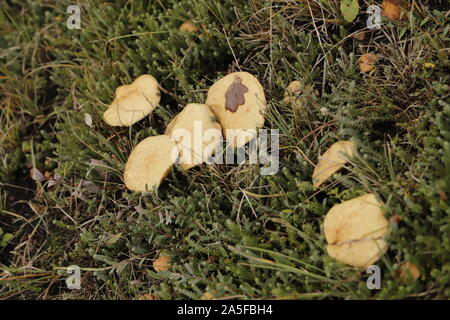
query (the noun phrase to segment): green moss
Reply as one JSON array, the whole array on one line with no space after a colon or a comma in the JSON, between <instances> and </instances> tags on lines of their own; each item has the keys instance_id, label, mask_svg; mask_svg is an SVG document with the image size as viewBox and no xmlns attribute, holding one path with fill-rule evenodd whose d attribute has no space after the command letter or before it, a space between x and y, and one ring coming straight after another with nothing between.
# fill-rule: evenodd
<instances>
[{"instance_id":1,"label":"green moss","mask_svg":"<svg viewBox=\"0 0 450 320\"><path fill-rule=\"evenodd\" d=\"M435 6L416 14L415 21L383 24L386 32L359 42L349 35L365 25L361 15L352 24L336 25L332 21L341 15L331 2L323 5L326 22L311 23L310 11L300 4L269 9L269 0L244 4L240 1L177 1L88 1L82 3L82 30L67 30L64 26L66 3L58 2L50 7L40 5L1 5L6 27L12 30L1 48L11 48L19 41L30 45L27 51L0 59L2 73L11 78L2 88L12 98L21 93L15 107L26 115L22 123L34 130L12 129L13 134L1 148L9 152L2 158L5 178L27 169L26 161L63 178L53 189L43 185L32 200L41 206L41 219L28 221L40 233L33 253L40 254L34 265L46 271L76 263L85 271L82 290L66 294L71 298L131 298L150 292L163 299L200 298L206 290L218 296L238 296L244 298L337 298L356 299L383 298L444 298L449 296L450 170L450 122L448 57L442 53L448 45L445 13ZM280 172L273 176L260 176L259 166L246 164L242 168L226 165L202 166L186 172L174 167L156 195L140 195L126 190L121 177L131 148L147 136L162 134L167 123L188 103L205 101L207 88L217 79L234 69L252 72L262 81L269 103L265 127L280 129ZM387 217L391 220L388 253L377 263L383 271L382 290L372 291L366 288L366 274L338 263L326 254L326 244L321 228L324 216L333 205L369 192L377 193L385 201ZM147 118L129 128L111 128L102 121L102 114L112 100L116 88L144 73L154 74L164 90L161 105ZM311 177L318 155L338 139L354 139L360 155L318 191L312 188ZM299 108L281 102L286 86L296 78L306 83ZM357 58L369 49L380 56L374 75L360 74ZM403 260L416 264L422 272L417 282L403 283L396 273ZM45 279L22 292L15 282L0 290L0 295L37 296ZM155 273L151 263L161 252L172 255L170 271ZM192 21L200 31L187 34L176 29L185 21ZM33 75L30 83L21 80L23 62ZM31 18L28 22L12 17L22 9ZM93 128L84 123L84 112L93 116ZM29 56L35 47L41 60ZM424 68L425 61L433 63L435 68ZM90 190L86 181L98 187ZM56 67L39 69L49 63ZM21 229L18 239L27 234ZM44 116L41 124L35 116ZM9 268L18 262L12 258Z\"/></svg>"}]
</instances>

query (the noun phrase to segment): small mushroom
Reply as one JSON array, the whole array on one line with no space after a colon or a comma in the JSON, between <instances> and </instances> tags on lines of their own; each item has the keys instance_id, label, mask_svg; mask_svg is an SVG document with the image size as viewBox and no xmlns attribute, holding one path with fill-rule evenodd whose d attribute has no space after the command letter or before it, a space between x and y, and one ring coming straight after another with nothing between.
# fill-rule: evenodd
<instances>
[{"instance_id":1,"label":"small mushroom","mask_svg":"<svg viewBox=\"0 0 450 320\"><path fill-rule=\"evenodd\" d=\"M186 21L188 22L185 22L179 26L178 30L184 32L188 32L195 33L199 30L198 29L195 25L190 22Z\"/></svg>"},{"instance_id":2,"label":"small mushroom","mask_svg":"<svg viewBox=\"0 0 450 320\"><path fill-rule=\"evenodd\" d=\"M178 144L180 155L179 161L181 167L186 170L205 162L214 152L217 146L221 143L222 129L219 123L215 120L215 116L207 104L188 104L167 126L165 134Z\"/></svg>"},{"instance_id":3,"label":"small mushroom","mask_svg":"<svg viewBox=\"0 0 450 320\"><path fill-rule=\"evenodd\" d=\"M157 259L153 261L153 267L156 272L165 271L169 270L170 262L170 256L164 255L162 255Z\"/></svg>"},{"instance_id":4,"label":"small mushroom","mask_svg":"<svg viewBox=\"0 0 450 320\"><path fill-rule=\"evenodd\" d=\"M124 179L126 187L132 191L149 192L153 191L154 187L158 188L162 181L167 175L170 169L175 162L178 156L178 149L175 142L165 135L149 137L143 140L132 150L125 167Z\"/></svg>"},{"instance_id":5,"label":"small mushroom","mask_svg":"<svg viewBox=\"0 0 450 320\"><path fill-rule=\"evenodd\" d=\"M383 0L382 5L381 3L382 11L382 15L392 20L407 20L408 18L406 9L404 7L404 3L398 0Z\"/></svg>"},{"instance_id":6,"label":"small mushroom","mask_svg":"<svg viewBox=\"0 0 450 320\"><path fill-rule=\"evenodd\" d=\"M335 143L320 157L318 163L315 168L312 176L313 180L313 187L316 188L318 187L339 170L347 163L350 158L354 157L356 150L356 144L351 141L340 141Z\"/></svg>"},{"instance_id":7,"label":"small mushroom","mask_svg":"<svg viewBox=\"0 0 450 320\"><path fill-rule=\"evenodd\" d=\"M146 294L145 294L137 298L137 300L159 300L159 299L156 295L148 293Z\"/></svg>"},{"instance_id":8,"label":"small mushroom","mask_svg":"<svg viewBox=\"0 0 450 320\"><path fill-rule=\"evenodd\" d=\"M376 55L371 53L367 53L362 55L359 60L359 64L360 70L364 73L368 73L373 70L375 69L375 62L377 61L377 57Z\"/></svg>"},{"instance_id":9,"label":"small mushroom","mask_svg":"<svg viewBox=\"0 0 450 320\"><path fill-rule=\"evenodd\" d=\"M157 80L151 75L146 74L139 77L129 85L123 85L117 88L115 93L115 97L108 109L104 112L103 117L106 123L112 126L129 126L141 120L152 112L159 103L161 98L161 94L159 89Z\"/></svg>"},{"instance_id":10,"label":"small mushroom","mask_svg":"<svg viewBox=\"0 0 450 320\"><path fill-rule=\"evenodd\" d=\"M257 129L263 126L264 122L264 114L267 105L263 88L257 78L246 72L234 72L222 78L212 85L208 92L206 104L208 104L218 119L224 132L224 135L232 147L240 147L244 145L256 136Z\"/></svg>"},{"instance_id":11,"label":"small mushroom","mask_svg":"<svg viewBox=\"0 0 450 320\"><path fill-rule=\"evenodd\" d=\"M384 217L384 212L382 208L383 204L374 194L367 194L351 200L343 202L332 207L327 214L324 220L324 232L327 243L327 251L329 255L339 261L352 266L360 268L366 268L374 263L387 251L388 245L384 238L388 231L388 220Z\"/></svg>"},{"instance_id":12,"label":"small mushroom","mask_svg":"<svg viewBox=\"0 0 450 320\"><path fill-rule=\"evenodd\" d=\"M302 93L304 89L304 87L303 83L297 80L290 82L284 93L284 97L283 102L286 104L290 104L298 106L302 106L301 99L298 98L298 95Z\"/></svg>"},{"instance_id":13,"label":"small mushroom","mask_svg":"<svg viewBox=\"0 0 450 320\"><path fill-rule=\"evenodd\" d=\"M200 299L203 300L214 300L215 296L211 293L208 291L206 291L201 297Z\"/></svg>"}]
</instances>

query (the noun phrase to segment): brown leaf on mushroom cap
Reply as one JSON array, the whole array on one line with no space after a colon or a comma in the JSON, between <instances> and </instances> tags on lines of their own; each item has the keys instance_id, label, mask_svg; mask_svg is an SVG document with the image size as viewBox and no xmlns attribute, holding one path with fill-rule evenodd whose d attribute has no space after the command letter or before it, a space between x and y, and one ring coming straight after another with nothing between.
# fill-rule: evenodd
<instances>
[{"instance_id":1,"label":"brown leaf on mushroom cap","mask_svg":"<svg viewBox=\"0 0 450 320\"><path fill-rule=\"evenodd\" d=\"M179 31L188 32L194 33L198 31L198 28L193 24L192 23L187 21L180 25L178 29Z\"/></svg>"},{"instance_id":2,"label":"brown leaf on mushroom cap","mask_svg":"<svg viewBox=\"0 0 450 320\"><path fill-rule=\"evenodd\" d=\"M124 181L127 188L132 191L149 192L153 191L154 187L158 188L162 181L167 175L178 156L178 149L175 142L165 135L149 137L141 141L132 151L127 161L124 174Z\"/></svg>"},{"instance_id":3,"label":"brown leaf on mushroom cap","mask_svg":"<svg viewBox=\"0 0 450 320\"><path fill-rule=\"evenodd\" d=\"M383 204L374 194L367 194L351 200L343 202L332 207L327 214L324 220L324 232L327 243L327 251L329 255L339 261L352 266L361 268L365 268L374 263L386 252L388 245L384 239L388 231L388 220L384 217L384 212L382 208Z\"/></svg>"},{"instance_id":4,"label":"brown leaf on mushroom cap","mask_svg":"<svg viewBox=\"0 0 450 320\"><path fill-rule=\"evenodd\" d=\"M406 9L403 2L396 0L383 0L382 5L381 3L382 11L382 15L392 20L407 20L408 18Z\"/></svg>"},{"instance_id":5,"label":"brown leaf on mushroom cap","mask_svg":"<svg viewBox=\"0 0 450 320\"><path fill-rule=\"evenodd\" d=\"M369 73L371 71L375 69L375 62L377 61L377 57L375 54L369 53L361 56L359 60L359 66L361 71L365 73Z\"/></svg>"},{"instance_id":6,"label":"brown leaf on mushroom cap","mask_svg":"<svg viewBox=\"0 0 450 320\"><path fill-rule=\"evenodd\" d=\"M227 75L214 83L209 90L206 103L211 107L211 109L218 119L224 132L225 137L233 147L241 147L256 136L256 130L264 125L264 113L266 109L266 100L263 88L257 79L252 75L246 72L236 72ZM235 113L227 109L227 93L230 87L236 81L236 77L240 78L243 85L249 90L243 94L244 99L244 103L238 107Z\"/></svg>"},{"instance_id":7,"label":"brown leaf on mushroom cap","mask_svg":"<svg viewBox=\"0 0 450 320\"><path fill-rule=\"evenodd\" d=\"M225 95L225 108L230 111L232 112L236 112L238 108L238 106L245 104L245 101L244 94L248 92L248 88L244 85L242 84L242 80L237 76L236 76L234 81L229 87Z\"/></svg>"},{"instance_id":8,"label":"brown leaf on mushroom cap","mask_svg":"<svg viewBox=\"0 0 450 320\"><path fill-rule=\"evenodd\" d=\"M129 85L125 85L121 86L116 89L115 98L103 115L105 122L112 126L129 126L141 120L152 112L159 103L161 98L161 94L159 89L157 80L153 76L146 74L139 77Z\"/></svg>"},{"instance_id":9,"label":"brown leaf on mushroom cap","mask_svg":"<svg viewBox=\"0 0 450 320\"><path fill-rule=\"evenodd\" d=\"M219 123L215 121L215 117L209 106L204 104L188 104L167 126L165 134L169 136L172 140L176 142L180 152L179 162L181 167L186 170L203 163L213 154L217 146L221 143L222 129Z\"/></svg>"},{"instance_id":10,"label":"brown leaf on mushroom cap","mask_svg":"<svg viewBox=\"0 0 450 320\"><path fill-rule=\"evenodd\" d=\"M414 280L414 281L419 279L421 274L419 268L415 265L411 263L404 261L400 266L398 274L399 278L404 281L410 280Z\"/></svg>"},{"instance_id":11,"label":"brown leaf on mushroom cap","mask_svg":"<svg viewBox=\"0 0 450 320\"><path fill-rule=\"evenodd\" d=\"M350 158L354 157L356 150L356 146L354 142L350 141L340 141L335 143L328 149L325 152L319 159L318 163L315 168L312 176L314 189L318 187L346 164Z\"/></svg>"},{"instance_id":12,"label":"brown leaf on mushroom cap","mask_svg":"<svg viewBox=\"0 0 450 320\"><path fill-rule=\"evenodd\" d=\"M165 271L169 270L170 262L170 256L162 255L164 256L161 256L157 259L153 261L153 267L156 272Z\"/></svg>"}]
</instances>

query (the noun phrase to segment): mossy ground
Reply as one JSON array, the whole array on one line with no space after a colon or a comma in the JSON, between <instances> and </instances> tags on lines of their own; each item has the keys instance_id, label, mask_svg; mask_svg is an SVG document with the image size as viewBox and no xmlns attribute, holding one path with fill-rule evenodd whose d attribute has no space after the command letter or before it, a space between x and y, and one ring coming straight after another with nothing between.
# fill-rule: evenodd
<instances>
[{"instance_id":1,"label":"mossy ground","mask_svg":"<svg viewBox=\"0 0 450 320\"><path fill-rule=\"evenodd\" d=\"M353 23L343 23L338 0L320 1L157 0L153 1L82 1L81 30L66 29L68 1L37 0L29 2L10 0L1 2L0 79L1 104L0 119L0 228L0 298L132 299L150 293L161 299L200 298L206 291L219 298L336 298L355 299L450 298L450 200L449 9L447 1L414 1L414 11L405 22L383 20L382 28L359 41L352 36L366 25L365 7L380 1L360 1L360 13ZM269 104L265 127L280 129L280 172L274 176L260 176L259 165L206 165L184 172L175 166L156 195L143 195L127 191L122 180L124 165L132 147L145 137L163 133L166 125L187 103L205 101L208 87L224 74L239 70L251 72L263 83ZM390 224L388 253L377 263L383 272L381 290L369 290L366 285L366 273L336 262L327 255L321 226L325 214L333 205L368 192L377 193L385 203ZM163 100L153 115L129 128L111 128L100 117L113 97L115 88L146 72L152 74L162 82ZM357 142L359 156L318 190L312 188L313 162L334 142L345 139ZM284 90L293 79L305 83L301 106L282 103ZM82 270L81 290L66 289L64 267L77 264ZM398 276L399 265L406 261L417 265L422 275L417 281L401 281ZM368 51L379 56L374 73L361 74L357 58ZM170 271L154 273L152 263L161 254L171 255ZM199 33L180 32L176 28L186 20L198 25ZM30 169L37 168L45 178L31 180ZM85 123L85 112L93 117L92 128Z\"/></svg>"}]
</instances>

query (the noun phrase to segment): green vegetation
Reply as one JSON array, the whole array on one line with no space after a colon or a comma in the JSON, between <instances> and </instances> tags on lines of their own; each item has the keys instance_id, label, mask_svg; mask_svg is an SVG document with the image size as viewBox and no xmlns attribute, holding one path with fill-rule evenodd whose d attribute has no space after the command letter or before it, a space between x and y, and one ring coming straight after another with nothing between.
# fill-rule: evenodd
<instances>
[{"instance_id":1,"label":"green vegetation","mask_svg":"<svg viewBox=\"0 0 450 320\"><path fill-rule=\"evenodd\" d=\"M68 1L39 0L31 1L7 0L0 3L0 182L0 298L79 299L133 299L150 292L160 299L198 299L207 291L216 297L249 298L441 299L450 297L450 141L449 57L450 29L447 1L416 0L407 21L391 21L383 17L381 30L368 32L362 42L353 36L366 25L366 7L381 1L359 1L359 16L347 24L340 10L340 1L206 0L124 1L81 1L81 30L66 29ZM130 150L145 137L163 133L168 122L189 102L205 102L207 89L224 74L237 70L252 72L264 85L269 106L265 127L280 129L280 172L273 176L260 176L259 165L204 165L185 172L175 166L156 194L143 195L125 190L121 176ZM324 216L333 205L368 192L378 193L386 205L386 215L390 219L389 250L378 263L383 273L381 290L366 289L366 273L341 264L327 256L321 227ZM114 128L105 124L101 117L117 87L147 72L158 78L164 91L160 105L153 114L129 128ZM357 143L359 156L318 190L313 190L311 176L317 159L334 141L351 139ZM305 83L300 106L282 103L284 90L293 79ZM82 272L81 290L66 289L64 270L70 265L80 265ZM406 261L418 266L422 276L416 281L401 281L398 276L399 265ZM379 56L374 72L363 75L358 68L358 56L370 52ZM155 273L151 264L161 253L171 255L170 270ZM198 33L180 32L177 27L187 20L198 26ZM85 113L93 117L92 127L85 123Z\"/></svg>"}]
</instances>

